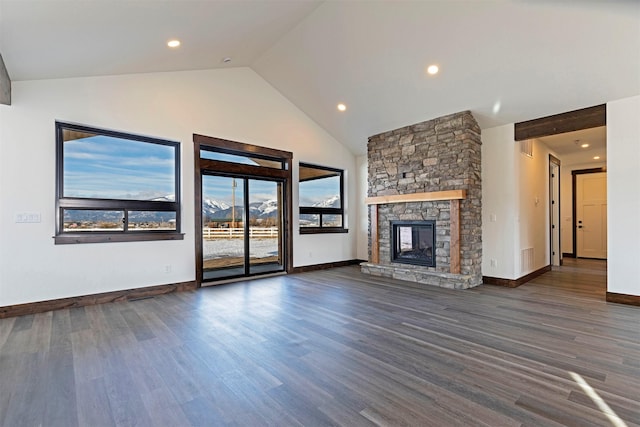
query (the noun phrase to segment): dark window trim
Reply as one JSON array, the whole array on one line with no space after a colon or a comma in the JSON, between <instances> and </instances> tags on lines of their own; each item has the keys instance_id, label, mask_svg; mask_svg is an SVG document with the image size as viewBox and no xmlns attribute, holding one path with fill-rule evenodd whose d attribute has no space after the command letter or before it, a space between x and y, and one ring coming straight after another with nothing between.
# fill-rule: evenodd
<instances>
[{"instance_id":1,"label":"dark window trim","mask_svg":"<svg viewBox=\"0 0 640 427\"><path fill-rule=\"evenodd\" d=\"M301 235L304 234L321 234L342 233L347 233L350 231L346 228L336 227L300 227L299 231Z\"/></svg>"},{"instance_id":2,"label":"dark window trim","mask_svg":"<svg viewBox=\"0 0 640 427\"><path fill-rule=\"evenodd\" d=\"M201 170L219 171L222 170L231 174L261 177L269 177L279 179L283 179L288 177L289 173L286 169L281 170L277 169L266 168L258 166L248 165L235 163L206 159L201 159L200 164Z\"/></svg>"},{"instance_id":3,"label":"dark window trim","mask_svg":"<svg viewBox=\"0 0 640 427\"><path fill-rule=\"evenodd\" d=\"M253 160L256 159L260 159L269 161L280 164L280 168L272 167L268 166L266 167L259 165L253 165L242 163L235 163L231 161L218 160L201 157L203 161L221 162L227 164L235 164L241 166L253 167L261 169L285 170L289 167L288 162L283 160L283 157L275 157L271 155L260 154L252 151L250 152L239 154L238 150L234 150L227 148L213 148L213 146L201 144L200 150L208 152L225 154L233 156L242 157ZM223 140L225 143L225 147L227 147L231 141Z\"/></svg>"},{"instance_id":4,"label":"dark window trim","mask_svg":"<svg viewBox=\"0 0 640 427\"><path fill-rule=\"evenodd\" d=\"M299 227L299 233L304 234L344 233L348 233L348 228L344 227L345 222L344 219L345 215L344 210L344 170L342 169L325 166L304 162L300 162L299 167L315 168L332 172L339 174L340 180L340 208L317 207L303 206L299 206L299 214L314 214L319 215L319 227ZM322 215L340 215L342 218L342 227L322 227ZM324 178L322 177L315 177L298 182L310 181Z\"/></svg>"},{"instance_id":5,"label":"dark window trim","mask_svg":"<svg viewBox=\"0 0 640 427\"><path fill-rule=\"evenodd\" d=\"M78 124L55 121L56 139L56 227L54 239L54 244L70 244L170 240L181 240L185 237L181 231L180 178L181 174L180 149L180 143L164 139L99 128ZM175 154L174 185L175 191L175 201L152 201L64 197L64 156L63 149L64 143L63 130L69 130L113 137L173 147ZM176 212L176 230L143 230L129 231L126 221L124 230L120 231L89 232L63 231L63 213L65 209L107 210L122 211L125 220L129 211L141 210L146 211Z\"/></svg>"},{"instance_id":6,"label":"dark window trim","mask_svg":"<svg viewBox=\"0 0 640 427\"><path fill-rule=\"evenodd\" d=\"M126 242L145 241L174 240L184 240L184 234L172 231L141 231L139 232L106 232L92 233L88 232L78 233L67 232L62 235L55 236L55 244L69 244L92 243Z\"/></svg>"},{"instance_id":7,"label":"dark window trim","mask_svg":"<svg viewBox=\"0 0 640 427\"><path fill-rule=\"evenodd\" d=\"M288 164L292 157L292 153L286 151L244 143L213 137L195 134L193 136L193 142L202 149L248 157L254 156L260 158L279 161L283 159L290 160L284 163L285 170L289 166ZM196 155L200 156L199 149Z\"/></svg>"}]
</instances>

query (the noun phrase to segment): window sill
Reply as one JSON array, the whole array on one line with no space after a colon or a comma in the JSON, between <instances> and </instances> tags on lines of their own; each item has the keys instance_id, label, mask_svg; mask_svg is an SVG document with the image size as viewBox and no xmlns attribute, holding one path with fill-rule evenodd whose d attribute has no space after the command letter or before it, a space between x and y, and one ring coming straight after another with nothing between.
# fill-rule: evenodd
<instances>
[{"instance_id":1,"label":"window sill","mask_svg":"<svg viewBox=\"0 0 640 427\"><path fill-rule=\"evenodd\" d=\"M53 237L56 245L61 244L103 243L116 242L154 241L165 240L184 240L184 234L176 232L142 232L114 233L105 232L101 233L67 233Z\"/></svg>"},{"instance_id":2,"label":"window sill","mask_svg":"<svg viewBox=\"0 0 640 427\"><path fill-rule=\"evenodd\" d=\"M348 233L348 229L344 228L333 228L329 227L325 228L315 227L300 227L299 230L300 234L317 234L340 233Z\"/></svg>"}]
</instances>

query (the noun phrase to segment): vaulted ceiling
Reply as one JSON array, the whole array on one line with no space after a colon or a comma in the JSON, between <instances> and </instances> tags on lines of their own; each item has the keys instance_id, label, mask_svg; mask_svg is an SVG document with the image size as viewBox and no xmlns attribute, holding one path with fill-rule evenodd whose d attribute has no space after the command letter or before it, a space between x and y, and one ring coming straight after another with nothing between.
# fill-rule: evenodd
<instances>
[{"instance_id":1,"label":"vaulted ceiling","mask_svg":"<svg viewBox=\"0 0 640 427\"><path fill-rule=\"evenodd\" d=\"M640 1L582 1L560 2L548 0L456 1L329 1L221 0L201 1L179 0L152 1L116 0L0 0L0 50L12 81L245 66L250 67L355 154L364 154L368 136L462 110L471 110L483 128L542 117L640 94ZM176 37L183 43L179 49L167 49L166 41ZM441 71L433 76L425 72L430 64L437 64ZM348 106L343 113L335 108L339 102Z\"/></svg>"}]
</instances>

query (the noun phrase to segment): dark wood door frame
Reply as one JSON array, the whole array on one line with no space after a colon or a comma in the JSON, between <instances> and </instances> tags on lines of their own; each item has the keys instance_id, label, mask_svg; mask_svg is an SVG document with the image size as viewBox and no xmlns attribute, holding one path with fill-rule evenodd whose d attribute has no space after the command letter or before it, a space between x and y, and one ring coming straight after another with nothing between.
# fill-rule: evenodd
<instances>
[{"instance_id":1,"label":"dark wood door frame","mask_svg":"<svg viewBox=\"0 0 640 427\"><path fill-rule=\"evenodd\" d=\"M560 178L560 173L561 161L550 153L549 155L549 193L550 199L549 203L550 215L550 240L552 244L551 247L551 265L553 265L554 254L553 251L554 247L553 243L554 239L553 240L554 227L558 228L557 232L558 238L558 248L559 264L562 265L561 225L560 212L560 196L559 191L554 200L553 197L554 193L553 176L552 178L553 170L553 165L557 166L558 173L557 180L557 185L558 191L561 187ZM554 209L558 209L558 224L554 224Z\"/></svg>"},{"instance_id":2,"label":"dark wood door frame","mask_svg":"<svg viewBox=\"0 0 640 427\"><path fill-rule=\"evenodd\" d=\"M290 273L293 267L292 257L293 249L292 238L293 234L292 221L292 164L293 154L290 152L207 136L194 134L193 138L194 146L194 174L195 228L196 281L199 288L202 284L203 270L203 261L202 228L203 224L202 211L202 172L207 171L218 174L242 175L248 177L262 178L278 180L283 182L283 238L284 253L283 257L284 271ZM264 167L205 159L201 158L201 148L208 148L231 154L235 154L247 157L255 156L261 158L277 160L282 162L282 169Z\"/></svg>"}]
</instances>

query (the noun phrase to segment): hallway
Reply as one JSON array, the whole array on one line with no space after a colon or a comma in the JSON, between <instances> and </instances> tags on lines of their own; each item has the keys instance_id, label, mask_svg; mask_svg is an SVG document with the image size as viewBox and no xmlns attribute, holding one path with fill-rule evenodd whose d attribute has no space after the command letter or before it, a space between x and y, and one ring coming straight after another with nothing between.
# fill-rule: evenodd
<instances>
[{"instance_id":1,"label":"hallway","mask_svg":"<svg viewBox=\"0 0 640 427\"><path fill-rule=\"evenodd\" d=\"M604 302L607 289L607 260L568 258L564 258L562 267L553 267L552 271L546 273L521 286L530 287L534 287L538 291L546 290L549 286L555 289L554 296L565 296L569 298L579 298L596 299Z\"/></svg>"}]
</instances>

